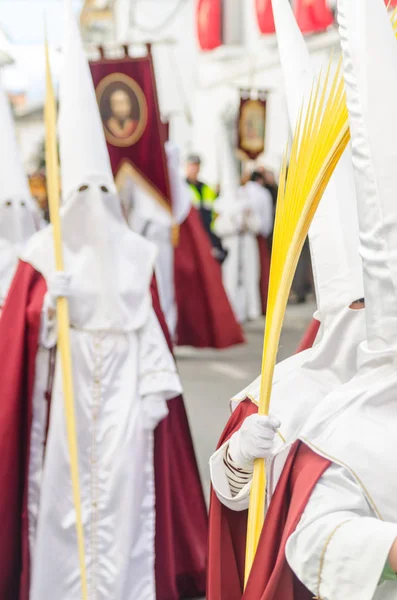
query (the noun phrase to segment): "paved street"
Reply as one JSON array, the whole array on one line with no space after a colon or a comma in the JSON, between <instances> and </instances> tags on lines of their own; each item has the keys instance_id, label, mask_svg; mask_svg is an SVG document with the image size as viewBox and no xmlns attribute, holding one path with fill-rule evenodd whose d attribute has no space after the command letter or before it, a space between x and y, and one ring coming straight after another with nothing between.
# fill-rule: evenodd
<instances>
[{"instance_id":1,"label":"paved street","mask_svg":"<svg viewBox=\"0 0 397 600\"><path fill-rule=\"evenodd\" d=\"M185 391L185 399L191 425L203 483L208 498L209 484L208 459L213 452L220 434L228 418L229 410L228 401L230 397L242 389L259 374L263 340L263 320L247 325L246 334L248 343L244 346L225 351L199 351L188 348L179 348L176 353ZM292 305L288 308L283 330L279 353L279 361L293 353L303 333L311 318L315 308L313 302L302 305Z\"/></svg>"}]
</instances>

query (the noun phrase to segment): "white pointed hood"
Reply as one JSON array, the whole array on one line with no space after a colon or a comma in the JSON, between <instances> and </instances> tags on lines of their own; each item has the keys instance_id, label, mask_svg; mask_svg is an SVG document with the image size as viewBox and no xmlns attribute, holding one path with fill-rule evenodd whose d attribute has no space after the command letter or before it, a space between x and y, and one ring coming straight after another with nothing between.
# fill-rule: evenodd
<instances>
[{"instance_id":1,"label":"white pointed hood","mask_svg":"<svg viewBox=\"0 0 397 600\"><path fill-rule=\"evenodd\" d=\"M0 305L3 303L16 268L19 252L25 243L36 230L35 211L34 202L31 197L26 176L24 171L16 138L15 127L8 99L0 79L0 219Z\"/></svg>"},{"instance_id":2,"label":"white pointed hood","mask_svg":"<svg viewBox=\"0 0 397 600\"><path fill-rule=\"evenodd\" d=\"M338 0L338 12L343 54L345 80L351 133L360 225L360 250L363 257L367 328L367 342L361 346L361 364L357 375L347 384L328 397L313 415L302 436L316 451L347 467L380 517L388 521L397 522L397 473L396 466L397 444L396 400L397 392L396 350L397 332L397 224L396 197L397 125L393 110L397 102L397 44L383 0L366 0L360 3L353 0Z\"/></svg>"},{"instance_id":3,"label":"white pointed hood","mask_svg":"<svg viewBox=\"0 0 397 600\"><path fill-rule=\"evenodd\" d=\"M358 223L353 170L351 163L351 151L348 146L328 185L312 223L309 234L318 308L322 318L330 310L343 306L348 306L355 300L363 296L363 288L362 265L358 250ZM293 131L304 100L308 101L313 86L314 76L311 59L302 34L294 17L291 5L288 0L273 0L273 8L280 58L284 79L290 124Z\"/></svg>"},{"instance_id":4,"label":"white pointed hood","mask_svg":"<svg viewBox=\"0 0 397 600\"><path fill-rule=\"evenodd\" d=\"M151 304L150 285L156 253L156 247L131 231L122 216L121 203L116 193L91 75L75 19L67 0L66 33L64 53L65 61L61 78L59 132L60 142L61 172L64 203L61 209L61 220L65 269L71 276L70 320L74 327L89 330L131 331L140 328L147 317ZM54 268L51 227L33 238L25 258L48 279Z\"/></svg>"},{"instance_id":5,"label":"white pointed hood","mask_svg":"<svg viewBox=\"0 0 397 600\"><path fill-rule=\"evenodd\" d=\"M363 296L361 267L358 251L358 230L356 202L350 152L346 151L342 158L343 164L338 166L321 202L310 231L311 251L315 272L316 288L321 326L313 348L287 359L276 365L274 376L270 411L282 421L281 432L289 444L295 440L314 409L331 392L350 380L357 373L357 356L359 345L365 338L365 311L349 309L350 303ZM273 0L273 9L284 79L291 127L294 128L303 100L309 97L313 82L312 68L309 54L288 0ZM242 400L247 396L255 401L259 399L260 377L233 399L234 403Z\"/></svg>"},{"instance_id":6,"label":"white pointed hood","mask_svg":"<svg viewBox=\"0 0 397 600\"><path fill-rule=\"evenodd\" d=\"M76 19L72 11L69 0L66 1L64 52L64 64L60 84L60 102L59 121L61 176L63 197L66 201L71 192L75 190L90 178L99 178L106 183L110 190L115 192L114 182L102 124L97 104L97 100L87 59L84 50Z\"/></svg>"}]
</instances>

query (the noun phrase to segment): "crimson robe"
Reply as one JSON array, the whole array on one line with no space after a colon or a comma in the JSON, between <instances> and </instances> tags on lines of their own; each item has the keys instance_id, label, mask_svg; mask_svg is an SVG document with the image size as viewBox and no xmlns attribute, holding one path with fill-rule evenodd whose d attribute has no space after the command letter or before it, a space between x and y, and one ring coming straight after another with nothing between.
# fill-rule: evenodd
<instances>
[{"instance_id":1,"label":"crimson robe","mask_svg":"<svg viewBox=\"0 0 397 600\"><path fill-rule=\"evenodd\" d=\"M297 578L286 561L285 552L286 542L297 526L312 492L317 482L331 463L314 453L306 446L298 441L292 447L270 504L262 531L255 560L245 590L243 590L247 517L247 511L232 511L221 504L213 491L211 497L209 545L209 559L207 589L207 600L311 600L313 596ZM239 428L246 417L258 410L256 406L246 398L236 409L230 418L219 443L219 447Z\"/></svg>"},{"instance_id":2,"label":"crimson robe","mask_svg":"<svg viewBox=\"0 0 397 600\"><path fill-rule=\"evenodd\" d=\"M0 527L1 535L0 558L0 600L29 600L29 558L27 484L29 464L32 401L36 357L38 346L41 312L46 286L44 278L28 263L20 262L0 319L0 383L1 387L0 414ZM169 415L155 431L156 530L156 585L159 600L178 600L182 594L190 595L203 594L205 585L207 514L182 396L169 402ZM152 286L153 305L170 345L170 340L159 304L156 289Z\"/></svg>"},{"instance_id":3,"label":"crimson robe","mask_svg":"<svg viewBox=\"0 0 397 600\"><path fill-rule=\"evenodd\" d=\"M296 352L298 353L302 351L312 347L318 332L320 326L320 322L313 318L306 331L300 342Z\"/></svg>"},{"instance_id":4,"label":"crimson robe","mask_svg":"<svg viewBox=\"0 0 397 600\"><path fill-rule=\"evenodd\" d=\"M199 215L196 209L192 208L187 218L181 226L179 244L175 251L175 290L178 313L177 332L177 344L202 348L209 347L221 349L244 343L244 336L241 328L236 319L223 286L221 268L211 253L211 245L208 237L201 223Z\"/></svg>"},{"instance_id":5,"label":"crimson robe","mask_svg":"<svg viewBox=\"0 0 397 600\"><path fill-rule=\"evenodd\" d=\"M267 306L268 292L270 272L270 266L271 254L268 241L264 236L257 236L259 250L260 266L260 290L262 313L264 315L266 314Z\"/></svg>"}]
</instances>

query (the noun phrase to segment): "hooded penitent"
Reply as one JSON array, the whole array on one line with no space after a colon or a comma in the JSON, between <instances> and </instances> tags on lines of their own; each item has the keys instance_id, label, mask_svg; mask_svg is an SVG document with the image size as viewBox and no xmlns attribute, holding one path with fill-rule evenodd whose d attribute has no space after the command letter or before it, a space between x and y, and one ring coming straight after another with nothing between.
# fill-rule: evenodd
<instances>
[{"instance_id":1,"label":"hooded penitent","mask_svg":"<svg viewBox=\"0 0 397 600\"><path fill-rule=\"evenodd\" d=\"M61 218L65 270L70 276L69 307L81 498L89 597L101 600L111 597L115 600L155 599L154 554L155 512L153 462L153 429L166 413L166 400L180 394L181 389L174 362L152 308L150 289L156 252L153 245L131 231L125 222L115 190L90 72L74 17L69 6L66 17L65 63L61 81L59 130L63 199ZM48 376L49 351L57 337L44 301L34 383L29 467L28 507L31 567L30 600L52 596L60 600L80 597L80 579L66 437L61 369L58 352L53 377L47 437L47 417L44 393L52 376ZM46 280L50 289L54 270L51 226L32 238L23 258Z\"/></svg>"},{"instance_id":2,"label":"hooded penitent","mask_svg":"<svg viewBox=\"0 0 397 600\"><path fill-rule=\"evenodd\" d=\"M9 102L0 79L0 162L1 166L0 171L0 306L3 304L16 269L19 254L29 237L37 230L37 214L29 190L27 179L24 172L16 139L14 124Z\"/></svg>"},{"instance_id":3,"label":"hooded penitent","mask_svg":"<svg viewBox=\"0 0 397 600\"><path fill-rule=\"evenodd\" d=\"M348 107L357 193L360 230L360 251L363 261L366 308L367 340L360 348L358 373L350 382L329 396L316 410L302 433L303 439L317 452L348 468L377 515L385 521L397 522L396 497L397 493L396 448L397 432L395 414L397 387L396 363L397 337L397 216L395 200L395 178L397 121L393 117L393 108L397 100L397 81L395 73L397 62L397 45L386 9L382 0L366 0L363 4L350 0L339 0L338 9ZM371 545L370 535L363 545Z\"/></svg>"},{"instance_id":4,"label":"hooded penitent","mask_svg":"<svg viewBox=\"0 0 397 600\"><path fill-rule=\"evenodd\" d=\"M349 380L356 373L357 352L359 344L365 337L365 311L349 309L350 304L363 296L362 266L358 250L358 224L353 172L351 161L351 151L349 147L342 157L320 203L309 232L318 310L316 317L322 323L313 348L289 358L276 366L270 411L282 421L281 432L288 442L293 442L315 406L331 391ZM298 27L288 0L273 0L273 8L291 126L293 130L303 101L309 97L313 82L313 73L310 57L303 37ZM243 400L247 396L257 401L259 397L260 377L235 397L235 401Z\"/></svg>"}]
</instances>

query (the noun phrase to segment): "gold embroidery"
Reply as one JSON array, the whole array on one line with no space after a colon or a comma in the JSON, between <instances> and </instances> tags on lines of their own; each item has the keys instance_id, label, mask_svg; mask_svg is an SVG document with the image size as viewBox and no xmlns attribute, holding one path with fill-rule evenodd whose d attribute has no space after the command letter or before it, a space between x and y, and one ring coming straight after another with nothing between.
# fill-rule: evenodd
<instances>
[{"instance_id":1,"label":"gold embroidery","mask_svg":"<svg viewBox=\"0 0 397 600\"><path fill-rule=\"evenodd\" d=\"M320 595L320 591L322 575L323 570L325 561L325 556L330 543L337 531L344 525L352 520L347 520L339 524L338 524L328 537L326 541L320 558L320 562L318 575L317 592L317 596L314 597L314 600L322 600Z\"/></svg>"},{"instance_id":2,"label":"gold embroidery","mask_svg":"<svg viewBox=\"0 0 397 600\"><path fill-rule=\"evenodd\" d=\"M98 424L100 413L102 394L102 349L101 344L103 340L104 334L96 333L93 340L94 354L94 364L92 382L92 407L91 412L92 422L91 424L92 430L90 466L90 486L91 496L90 519L91 523L90 538L90 550L91 554L90 575L90 596L91 600L96 600L98 589L98 510L99 499L98 478L99 459L98 446Z\"/></svg>"},{"instance_id":3,"label":"gold embroidery","mask_svg":"<svg viewBox=\"0 0 397 600\"><path fill-rule=\"evenodd\" d=\"M365 495L372 507L378 519L383 521L384 520L373 499L371 495L357 474L345 463L336 458L329 455L313 444L306 438L302 437L301 440L318 454L345 468L349 471L363 491Z\"/></svg>"}]
</instances>

